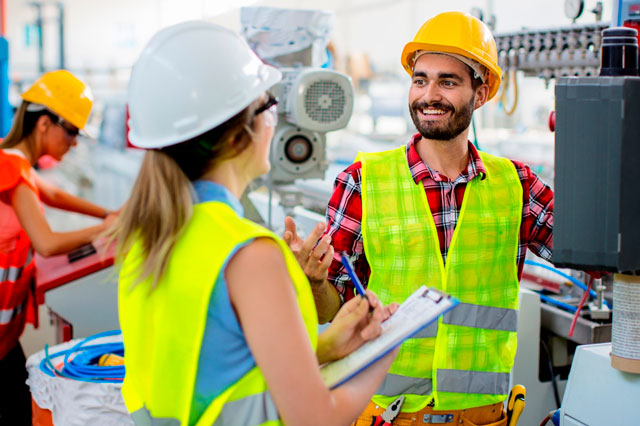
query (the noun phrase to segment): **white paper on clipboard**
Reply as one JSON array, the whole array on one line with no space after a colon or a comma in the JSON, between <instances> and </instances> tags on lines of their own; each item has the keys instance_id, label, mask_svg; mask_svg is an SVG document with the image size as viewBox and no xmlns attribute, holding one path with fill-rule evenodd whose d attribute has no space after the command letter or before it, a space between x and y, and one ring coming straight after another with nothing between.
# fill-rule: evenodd
<instances>
[{"instance_id":1,"label":"white paper on clipboard","mask_svg":"<svg viewBox=\"0 0 640 426\"><path fill-rule=\"evenodd\" d=\"M382 334L374 340L368 342L344 358L321 366L321 374L326 385L330 388L335 388L348 380L388 353L403 342L433 322L440 316L457 306L458 300L440 291L423 285L410 296L405 301L391 317L382 324Z\"/></svg>"}]
</instances>

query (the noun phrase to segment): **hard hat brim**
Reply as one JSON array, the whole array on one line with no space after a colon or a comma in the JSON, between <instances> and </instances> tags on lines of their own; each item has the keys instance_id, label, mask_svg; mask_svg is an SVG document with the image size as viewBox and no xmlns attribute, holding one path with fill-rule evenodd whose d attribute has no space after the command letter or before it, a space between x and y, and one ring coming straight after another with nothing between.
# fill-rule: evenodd
<instances>
[{"instance_id":1,"label":"hard hat brim","mask_svg":"<svg viewBox=\"0 0 640 426\"><path fill-rule=\"evenodd\" d=\"M489 71L489 76L487 83L490 89L488 99L493 98L497 92L499 88L502 76L502 71L499 66L493 64L485 58L463 49L452 46L413 42L409 42L404 47L401 58L401 62L406 72L411 76L413 75L413 56L416 51L422 50L434 52L455 53L474 60L486 67Z\"/></svg>"}]
</instances>

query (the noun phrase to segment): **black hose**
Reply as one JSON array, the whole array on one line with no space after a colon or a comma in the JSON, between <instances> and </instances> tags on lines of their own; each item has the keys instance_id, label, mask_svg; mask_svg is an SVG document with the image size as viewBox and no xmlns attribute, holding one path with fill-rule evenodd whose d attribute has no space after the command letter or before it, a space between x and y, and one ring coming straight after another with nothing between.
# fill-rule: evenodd
<instances>
[{"instance_id":1,"label":"black hose","mask_svg":"<svg viewBox=\"0 0 640 426\"><path fill-rule=\"evenodd\" d=\"M554 375L551 354L548 347L542 338L541 338L540 342L542 347L546 354L549 371L551 378L552 385L557 408L560 408L561 403L559 395L558 387L555 374Z\"/></svg>"}]
</instances>

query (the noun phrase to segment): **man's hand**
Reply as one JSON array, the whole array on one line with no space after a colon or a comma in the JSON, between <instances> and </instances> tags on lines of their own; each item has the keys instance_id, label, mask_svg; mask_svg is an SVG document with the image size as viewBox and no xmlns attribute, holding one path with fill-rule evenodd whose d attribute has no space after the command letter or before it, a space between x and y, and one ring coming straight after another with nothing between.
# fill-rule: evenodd
<instances>
[{"instance_id":1,"label":"man's hand","mask_svg":"<svg viewBox=\"0 0 640 426\"><path fill-rule=\"evenodd\" d=\"M304 241L297 233L295 221L288 215L285 219L285 231L283 234L283 239L289 246L310 282L311 286L318 286L324 284L328 275L328 269L334 256L334 250L331 244L331 237L327 234L318 242L325 229L325 223L318 223Z\"/></svg>"}]
</instances>

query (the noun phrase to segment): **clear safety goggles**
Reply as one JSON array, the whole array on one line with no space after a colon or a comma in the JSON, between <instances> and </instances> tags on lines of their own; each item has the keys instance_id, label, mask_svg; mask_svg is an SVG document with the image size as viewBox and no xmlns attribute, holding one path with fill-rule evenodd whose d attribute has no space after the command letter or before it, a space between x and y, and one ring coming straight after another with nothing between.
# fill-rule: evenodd
<instances>
[{"instance_id":1,"label":"clear safety goggles","mask_svg":"<svg viewBox=\"0 0 640 426\"><path fill-rule=\"evenodd\" d=\"M278 117L277 106L278 102L278 98L274 96L270 93L267 93L267 99L266 103L261 106L255 111L254 115L257 116L265 111L269 112L270 120L266 120L266 124L272 126L270 127L274 127L277 125Z\"/></svg>"}]
</instances>

